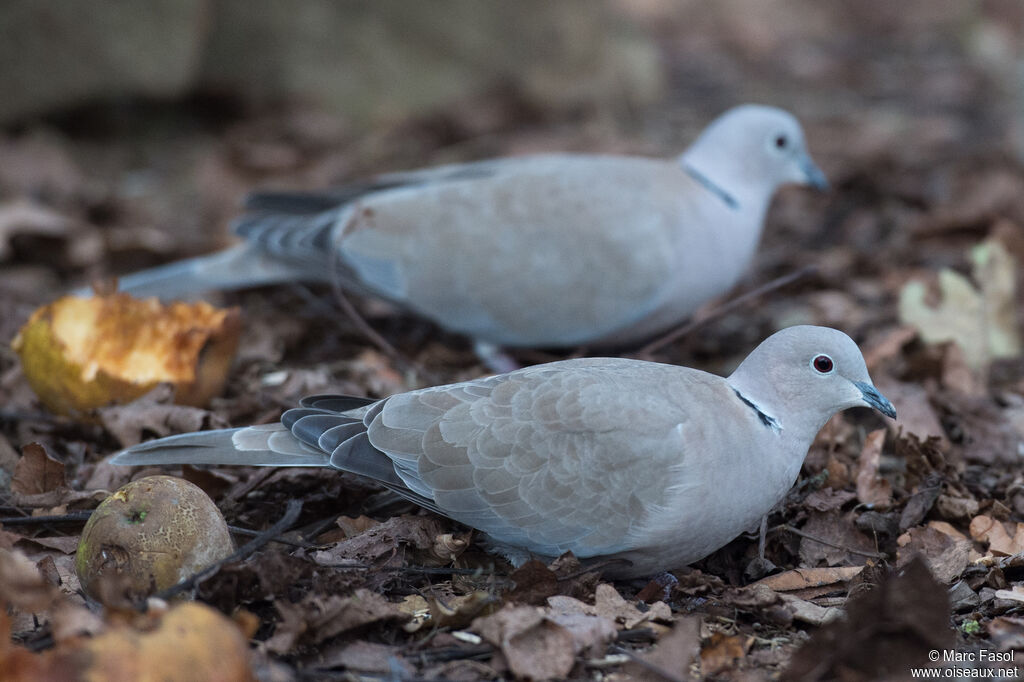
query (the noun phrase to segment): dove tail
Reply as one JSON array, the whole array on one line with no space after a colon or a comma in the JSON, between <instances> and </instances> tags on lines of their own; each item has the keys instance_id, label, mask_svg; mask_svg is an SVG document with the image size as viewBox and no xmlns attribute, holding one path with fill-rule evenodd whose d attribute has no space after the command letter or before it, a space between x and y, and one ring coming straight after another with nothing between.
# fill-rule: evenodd
<instances>
[{"instance_id":1,"label":"dove tail","mask_svg":"<svg viewBox=\"0 0 1024 682\"><path fill-rule=\"evenodd\" d=\"M214 290L231 290L290 281L308 281L315 272L298 267L293 263L272 258L250 244L240 244L233 247L205 256L174 262L128 275L119 279L119 289L138 297L156 296L163 300L183 298L193 298L204 292ZM91 296L91 290L85 288L74 291L78 296Z\"/></svg>"},{"instance_id":2,"label":"dove tail","mask_svg":"<svg viewBox=\"0 0 1024 682\"><path fill-rule=\"evenodd\" d=\"M118 465L153 465L188 464L309 467L330 467L328 454L298 442L286 428L279 424L181 434L142 443L123 450L112 458L111 463Z\"/></svg>"}]
</instances>

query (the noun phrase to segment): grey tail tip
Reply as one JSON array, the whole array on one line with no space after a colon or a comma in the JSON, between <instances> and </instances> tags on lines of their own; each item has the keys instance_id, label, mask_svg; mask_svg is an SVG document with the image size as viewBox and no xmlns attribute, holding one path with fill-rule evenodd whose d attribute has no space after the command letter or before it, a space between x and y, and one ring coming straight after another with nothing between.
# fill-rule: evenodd
<instances>
[{"instance_id":1,"label":"grey tail tip","mask_svg":"<svg viewBox=\"0 0 1024 682\"><path fill-rule=\"evenodd\" d=\"M855 384L861 392L864 400L867 405L877 410L886 416L896 420L897 414L894 405L872 385L865 382L855 382Z\"/></svg>"}]
</instances>

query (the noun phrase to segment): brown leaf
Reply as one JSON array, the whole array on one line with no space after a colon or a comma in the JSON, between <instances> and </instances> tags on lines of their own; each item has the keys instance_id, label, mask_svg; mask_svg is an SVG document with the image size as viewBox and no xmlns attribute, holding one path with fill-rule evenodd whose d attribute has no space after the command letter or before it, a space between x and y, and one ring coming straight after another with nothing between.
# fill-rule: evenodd
<instances>
[{"instance_id":1,"label":"brown leaf","mask_svg":"<svg viewBox=\"0 0 1024 682\"><path fill-rule=\"evenodd\" d=\"M847 617L822 626L793 655L783 678L801 682L836 679L857 680L902 679L911 667L928 666L928 651L951 648L954 640L949 624L950 610L948 593L944 586L934 579L923 561L912 561L904 570L886 575L873 589L863 590L847 601Z\"/></svg>"},{"instance_id":2,"label":"brown leaf","mask_svg":"<svg viewBox=\"0 0 1024 682\"><path fill-rule=\"evenodd\" d=\"M1009 556L1018 554L1024 551L1024 524L1013 522L1001 522L987 515L979 515L970 522L970 534L974 540L988 543L988 548L990 553Z\"/></svg>"},{"instance_id":3,"label":"brown leaf","mask_svg":"<svg viewBox=\"0 0 1024 682\"><path fill-rule=\"evenodd\" d=\"M659 639L654 648L643 655L641 660L666 674L662 675L638 663L631 663L624 667L623 672L627 674L628 678L653 682L662 682L666 679L675 679L682 680L690 678L690 667L700 650L701 639L700 635L701 621L700 616L687 616L678 620L670 632Z\"/></svg>"},{"instance_id":4,"label":"brown leaf","mask_svg":"<svg viewBox=\"0 0 1024 682\"><path fill-rule=\"evenodd\" d=\"M406 550L411 549L427 552L433 547L436 538L444 533L440 520L435 517L403 515L399 517L392 517L385 522L368 528L359 534L341 541L326 549L312 553L313 562L326 566L339 566L356 564L365 565L399 565L403 563Z\"/></svg>"},{"instance_id":5,"label":"brown leaf","mask_svg":"<svg viewBox=\"0 0 1024 682\"><path fill-rule=\"evenodd\" d=\"M1024 649L1024 618L1011 616L999 616L991 620L987 625L988 632L1001 651Z\"/></svg>"},{"instance_id":6,"label":"brown leaf","mask_svg":"<svg viewBox=\"0 0 1024 682\"><path fill-rule=\"evenodd\" d=\"M59 590L44 579L33 562L20 552L0 549L0 604L9 605L28 611L37 612L42 611L49 607L57 597Z\"/></svg>"},{"instance_id":7,"label":"brown leaf","mask_svg":"<svg viewBox=\"0 0 1024 682\"><path fill-rule=\"evenodd\" d=\"M501 650L506 659L510 669L516 676L535 680L565 678L572 669L575 659L573 635L564 627L545 617L543 609L530 606L507 606L495 614L473 621L472 629Z\"/></svg>"},{"instance_id":8,"label":"brown leaf","mask_svg":"<svg viewBox=\"0 0 1024 682\"><path fill-rule=\"evenodd\" d=\"M594 614L603 617L607 618L613 622L621 622L629 629L636 624L645 620L644 616L635 605L624 599L611 584L603 583L596 587L594 599Z\"/></svg>"},{"instance_id":9,"label":"brown leaf","mask_svg":"<svg viewBox=\"0 0 1024 682\"><path fill-rule=\"evenodd\" d=\"M792 614L792 619L817 626L821 626L842 616L843 610L837 607L824 607L791 594L781 594L780 596L786 609Z\"/></svg>"},{"instance_id":10,"label":"brown leaf","mask_svg":"<svg viewBox=\"0 0 1024 682\"><path fill-rule=\"evenodd\" d=\"M972 545L969 540L959 540L930 526L925 526L912 529L898 539L901 548L898 553L897 568L903 568L916 555L920 555L924 558L936 579L948 584L961 575L969 562Z\"/></svg>"},{"instance_id":11,"label":"brown leaf","mask_svg":"<svg viewBox=\"0 0 1024 682\"><path fill-rule=\"evenodd\" d=\"M778 602L779 596L775 591L763 584L755 583L745 587L730 589L723 595L723 602L744 609L761 609L772 605Z\"/></svg>"},{"instance_id":12,"label":"brown leaf","mask_svg":"<svg viewBox=\"0 0 1024 682\"><path fill-rule=\"evenodd\" d=\"M50 492L66 486L65 473L63 463L50 457L43 446L38 443L29 443L23 447L21 457L17 463L11 483L11 488L13 492L25 495L32 495Z\"/></svg>"},{"instance_id":13,"label":"brown leaf","mask_svg":"<svg viewBox=\"0 0 1024 682\"><path fill-rule=\"evenodd\" d=\"M432 596L426 600L429 610L431 626L441 628L460 629L468 626L475 618L491 611L498 600L495 596L488 592L482 590L478 590L466 595L461 595L442 600Z\"/></svg>"},{"instance_id":14,"label":"brown leaf","mask_svg":"<svg viewBox=\"0 0 1024 682\"><path fill-rule=\"evenodd\" d=\"M823 562L830 566L841 565L860 565L866 561L866 557L846 550L857 550L861 552L874 552L876 548L871 538L856 528L856 511L852 510L844 514L828 513L813 511L808 512L808 520L801 530L805 535L800 542L799 553L803 566L814 567Z\"/></svg>"},{"instance_id":15,"label":"brown leaf","mask_svg":"<svg viewBox=\"0 0 1024 682\"><path fill-rule=\"evenodd\" d=\"M588 657L599 656L603 654L608 644L616 639L618 629L614 622L603 617L576 613L552 613L547 616L551 621L565 628L572 636L574 652Z\"/></svg>"},{"instance_id":16,"label":"brown leaf","mask_svg":"<svg viewBox=\"0 0 1024 682\"><path fill-rule=\"evenodd\" d=\"M935 472L928 473L925 479L917 488L907 502L901 514L899 524L900 530L905 530L921 523L936 501L943 488L943 478Z\"/></svg>"},{"instance_id":17,"label":"brown leaf","mask_svg":"<svg viewBox=\"0 0 1024 682\"><path fill-rule=\"evenodd\" d=\"M752 584L766 586L777 592L785 592L823 586L830 586L849 581L863 570L863 566L849 567L800 568L769 576Z\"/></svg>"},{"instance_id":18,"label":"brown leaf","mask_svg":"<svg viewBox=\"0 0 1024 682\"><path fill-rule=\"evenodd\" d=\"M413 677L416 670L403 658L401 647L365 641L345 642L336 650L328 650L318 657L314 669L323 669L339 668L367 674L387 675L391 678Z\"/></svg>"},{"instance_id":19,"label":"brown leaf","mask_svg":"<svg viewBox=\"0 0 1024 682\"><path fill-rule=\"evenodd\" d=\"M728 669L736 667L743 661L751 643L751 638L739 635L727 635L722 632L714 632L709 641L700 651L701 663L701 671L703 675L713 675Z\"/></svg>"},{"instance_id":20,"label":"brown leaf","mask_svg":"<svg viewBox=\"0 0 1024 682\"><path fill-rule=\"evenodd\" d=\"M558 594L559 588L557 575L541 561L533 559L519 566L510 576L515 586L506 596L508 600L524 604L539 605L543 604L548 597Z\"/></svg>"},{"instance_id":21,"label":"brown leaf","mask_svg":"<svg viewBox=\"0 0 1024 682\"><path fill-rule=\"evenodd\" d=\"M899 419L888 423L889 429L895 433L913 434L920 438L936 437L941 439L943 447L948 447L948 441L938 415L930 400L928 391L921 384L897 381L886 375L881 375L876 385L879 391L892 401L894 405L898 405Z\"/></svg>"},{"instance_id":22,"label":"brown leaf","mask_svg":"<svg viewBox=\"0 0 1024 682\"><path fill-rule=\"evenodd\" d=\"M881 453L885 438L886 429L878 429L868 434L865 438L863 447L860 454L857 478L857 497L863 503L876 509L886 509L892 504L892 493L891 484L879 475L879 466Z\"/></svg>"},{"instance_id":23,"label":"brown leaf","mask_svg":"<svg viewBox=\"0 0 1024 682\"><path fill-rule=\"evenodd\" d=\"M65 554L75 554L79 543L79 538L72 536L51 536L47 537L21 538L18 543L29 543L38 545L49 549L53 549Z\"/></svg>"},{"instance_id":24,"label":"brown leaf","mask_svg":"<svg viewBox=\"0 0 1024 682\"><path fill-rule=\"evenodd\" d=\"M283 600L277 600L274 605L282 618L273 635L266 643L269 650L282 654L291 650L299 641L316 644L342 633L376 622L388 620L405 621L409 619L409 615L377 593L364 589L358 589L348 596L311 594L295 605Z\"/></svg>"},{"instance_id":25,"label":"brown leaf","mask_svg":"<svg viewBox=\"0 0 1024 682\"><path fill-rule=\"evenodd\" d=\"M818 511L824 512L836 510L857 497L854 492L847 490L836 490L830 487L826 487L815 491L810 494L804 499L804 503L809 507Z\"/></svg>"},{"instance_id":26,"label":"brown leaf","mask_svg":"<svg viewBox=\"0 0 1024 682\"><path fill-rule=\"evenodd\" d=\"M170 403L174 395L174 388L169 384L161 384L140 399L127 404L98 408L96 413L104 427L126 448L141 442L147 434L162 437L173 434L210 429L226 428L230 425L219 415L203 409Z\"/></svg>"},{"instance_id":27,"label":"brown leaf","mask_svg":"<svg viewBox=\"0 0 1024 682\"><path fill-rule=\"evenodd\" d=\"M943 494L936 499L935 506L936 511L942 518L957 521L965 521L973 517L977 514L979 507L978 501L973 498L968 498Z\"/></svg>"}]
</instances>

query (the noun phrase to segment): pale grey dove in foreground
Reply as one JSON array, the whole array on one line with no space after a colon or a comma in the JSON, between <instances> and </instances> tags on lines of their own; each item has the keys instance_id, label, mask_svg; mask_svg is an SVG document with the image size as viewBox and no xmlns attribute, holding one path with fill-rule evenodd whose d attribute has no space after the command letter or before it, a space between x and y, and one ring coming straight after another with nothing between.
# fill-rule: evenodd
<instances>
[{"instance_id":1,"label":"pale grey dove in foreground","mask_svg":"<svg viewBox=\"0 0 1024 682\"><path fill-rule=\"evenodd\" d=\"M650 575L698 560L754 526L787 494L818 431L833 413L853 406L869 406L894 419L894 406L874 388L857 345L842 332L824 327L797 326L776 333L759 345L727 379L689 368L627 359L600 358L564 360L481 379L407 392L376 401L342 396L313 396L284 414L279 424L177 435L131 447L112 459L118 465L151 465L172 463L332 467L366 476L424 507L485 532L490 546L518 563L531 555L549 559L571 549L578 557L626 559L607 572L618 577Z\"/></svg>"},{"instance_id":2,"label":"pale grey dove in foreground","mask_svg":"<svg viewBox=\"0 0 1024 682\"><path fill-rule=\"evenodd\" d=\"M744 105L724 113L678 158L665 160L636 157L558 154L493 160L381 176L368 183L329 194L255 194L235 230L246 241L225 251L131 275L121 279L121 288L133 294L171 298L217 288L234 288L285 281L337 281L348 290L376 295L482 343L513 347L569 347L583 344L618 345L640 340L680 323L704 303L730 289L747 269L760 239L765 213L777 188L786 182L826 187L825 177L809 157L800 125L789 112L764 106Z\"/></svg>"}]
</instances>

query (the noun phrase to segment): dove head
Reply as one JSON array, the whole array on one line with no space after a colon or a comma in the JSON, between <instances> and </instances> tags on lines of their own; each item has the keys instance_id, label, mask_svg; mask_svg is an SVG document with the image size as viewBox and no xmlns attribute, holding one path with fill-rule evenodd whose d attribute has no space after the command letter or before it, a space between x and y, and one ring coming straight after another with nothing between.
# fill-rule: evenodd
<instances>
[{"instance_id":1,"label":"dove head","mask_svg":"<svg viewBox=\"0 0 1024 682\"><path fill-rule=\"evenodd\" d=\"M891 418L897 417L894 407L873 385L860 350L852 339L842 332L831 328L812 326L794 326L773 334L752 351L728 379L729 383L746 399L767 415L775 419L781 429L811 439L834 413L855 406L870 407Z\"/></svg>"},{"instance_id":2,"label":"dove head","mask_svg":"<svg viewBox=\"0 0 1024 682\"><path fill-rule=\"evenodd\" d=\"M742 105L729 110L713 121L681 157L681 162L688 171L733 197L739 202L762 201L767 203L780 184L793 183L824 189L828 187L827 179L808 154L802 128L794 116L782 109L758 105Z\"/></svg>"}]
</instances>

